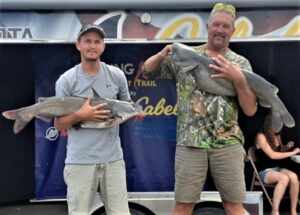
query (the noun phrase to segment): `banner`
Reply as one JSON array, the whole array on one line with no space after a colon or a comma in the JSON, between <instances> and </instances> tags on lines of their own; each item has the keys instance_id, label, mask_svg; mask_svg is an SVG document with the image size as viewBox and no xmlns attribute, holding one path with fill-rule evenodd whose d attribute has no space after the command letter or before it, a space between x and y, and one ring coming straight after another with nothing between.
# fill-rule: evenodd
<instances>
[{"instance_id":1,"label":"banner","mask_svg":"<svg viewBox=\"0 0 300 215\"><path fill-rule=\"evenodd\" d=\"M142 105L147 116L144 120L139 122L128 121L120 125L120 133L127 173L128 191L134 192L141 191L173 191L174 185L174 156L176 140L176 92L174 80L154 79L141 78L141 65L148 57L161 50L166 45L161 43L145 44L141 43L137 44L120 43L118 44L107 44L105 53L101 59L105 62L119 67L126 75L131 96L134 101ZM298 100L299 91L298 87L299 83L299 41L290 42L277 41L273 42L256 42L230 43L231 49L243 55L251 62L254 72L260 75L278 87L278 95L297 122L295 128L283 128L283 143L292 140L299 145L300 136L298 124L300 117L300 104ZM58 132L53 127L53 123L46 123L37 119L35 134L36 180L35 199L48 199L65 198L66 192L66 186L63 179L63 173L67 136L66 132ZM68 69L80 62L80 56L74 44L38 44L26 46L26 59L32 59L35 73L35 88L36 98L53 96L55 83L59 76ZM262 126L263 112L258 111L254 117L247 117L241 114L238 118L246 139L245 148L252 144L256 133ZM29 67L23 70L30 73L33 68ZM251 179L250 174L245 173L246 180ZM21 55L25 53L13 52Z\"/></svg>"},{"instance_id":2,"label":"banner","mask_svg":"<svg viewBox=\"0 0 300 215\"><path fill-rule=\"evenodd\" d=\"M0 39L13 40L50 41L48 40L71 41L75 41L82 24L87 23L93 23L97 25L101 25L104 29L108 39L120 41L125 40L163 40L206 40L207 36L206 27L210 13L208 10L194 9L196 10L174 10L162 11L158 10L146 11L104 11L100 10L86 11L76 11L72 10L64 11L52 11L48 12L40 11L0 11ZM241 40L250 39L259 40L267 38L276 39L280 38L285 39L299 39L300 33L300 16L298 8L277 8L267 8L254 10L250 8L246 9L237 10L237 18L235 22L235 32L232 38Z\"/></svg>"}]
</instances>

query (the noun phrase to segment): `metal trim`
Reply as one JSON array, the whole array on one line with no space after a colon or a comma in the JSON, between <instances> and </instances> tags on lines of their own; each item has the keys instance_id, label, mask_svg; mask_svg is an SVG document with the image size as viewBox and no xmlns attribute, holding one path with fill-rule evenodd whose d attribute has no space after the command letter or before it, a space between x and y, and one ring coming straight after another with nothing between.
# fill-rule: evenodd
<instances>
[{"instance_id":1,"label":"metal trim","mask_svg":"<svg viewBox=\"0 0 300 215\"><path fill-rule=\"evenodd\" d=\"M76 9L85 10L85 9L98 10L127 9L159 9L196 9L194 8L210 9L214 4L219 2L219 0L187 0L183 1L173 0L142 0L144 1L136 0L126 0L128 1L120 0L84 0L86 1L78 0L67 0L69 1L53 0L0 0L0 9L26 10L30 9L47 10L51 9L56 10ZM235 6L240 8L275 7L300 7L300 4L299 0L255 0L242 0L233 2ZM232 1L228 0L223 0L224 3L232 3Z\"/></svg>"},{"instance_id":2,"label":"metal trim","mask_svg":"<svg viewBox=\"0 0 300 215\"><path fill-rule=\"evenodd\" d=\"M203 43L207 41L206 39L185 39L163 40L158 40L136 39L105 39L105 43L108 44L116 44L120 43L131 44L140 44L155 43L153 44L160 43L172 43L176 42L187 43ZM54 40L50 39L40 40L30 40L10 39L0 39L0 44L72 44L76 42L77 41L71 40ZM300 41L300 37L284 37L268 38L262 37L258 38L254 37L253 38L249 37L251 38L232 39L230 43L249 42L289 42Z\"/></svg>"}]
</instances>

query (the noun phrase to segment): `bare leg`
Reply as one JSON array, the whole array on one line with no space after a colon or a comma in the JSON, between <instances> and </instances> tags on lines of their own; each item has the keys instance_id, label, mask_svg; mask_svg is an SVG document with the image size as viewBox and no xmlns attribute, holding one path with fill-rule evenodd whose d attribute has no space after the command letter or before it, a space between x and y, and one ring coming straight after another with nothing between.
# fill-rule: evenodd
<instances>
[{"instance_id":1,"label":"bare leg","mask_svg":"<svg viewBox=\"0 0 300 215\"><path fill-rule=\"evenodd\" d=\"M291 215L297 215L297 206L298 202L299 188L299 181L297 175L293 172L289 170L285 169L281 171L281 172L287 176L288 176L289 180L289 190L291 205Z\"/></svg>"},{"instance_id":2,"label":"bare leg","mask_svg":"<svg viewBox=\"0 0 300 215\"><path fill-rule=\"evenodd\" d=\"M268 184L276 184L273 195L273 200L272 215L279 215L279 208L281 201L289 182L289 178L285 175L283 173L274 171L270 171L266 176L265 179L265 183Z\"/></svg>"},{"instance_id":3,"label":"bare leg","mask_svg":"<svg viewBox=\"0 0 300 215\"><path fill-rule=\"evenodd\" d=\"M225 200L222 200L222 203L227 215L244 215L244 209L242 203L235 203L229 202Z\"/></svg>"},{"instance_id":4,"label":"bare leg","mask_svg":"<svg viewBox=\"0 0 300 215\"><path fill-rule=\"evenodd\" d=\"M195 203L186 203L176 202L175 208L174 209L172 215L191 215L193 211L193 209L195 205Z\"/></svg>"}]
</instances>

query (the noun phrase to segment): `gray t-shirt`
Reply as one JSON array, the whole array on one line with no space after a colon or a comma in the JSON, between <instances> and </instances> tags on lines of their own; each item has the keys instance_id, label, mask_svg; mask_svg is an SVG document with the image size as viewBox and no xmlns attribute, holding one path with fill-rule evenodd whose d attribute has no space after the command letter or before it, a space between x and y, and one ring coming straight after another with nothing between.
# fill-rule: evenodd
<instances>
[{"instance_id":1,"label":"gray t-shirt","mask_svg":"<svg viewBox=\"0 0 300 215\"><path fill-rule=\"evenodd\" d=\"M56 97L63 97L72 96L77 97L93 97L93 88L97 93L98 95L104 98L118 99L126 101L131 100L125 75L121 70L116 67L100 62L100 68L98 74L95 76L89 76L84 73L81 64L79 64L62 74L56 83ZM114 126L116 127L101 129L93 129L81 128L77 130L73 128L68 129L67 153L65 163L80 164L97 164L109 162L121 159L123 158L123 154L120 143L119 130L119 126Z\"/></svg>"}]
</instances>

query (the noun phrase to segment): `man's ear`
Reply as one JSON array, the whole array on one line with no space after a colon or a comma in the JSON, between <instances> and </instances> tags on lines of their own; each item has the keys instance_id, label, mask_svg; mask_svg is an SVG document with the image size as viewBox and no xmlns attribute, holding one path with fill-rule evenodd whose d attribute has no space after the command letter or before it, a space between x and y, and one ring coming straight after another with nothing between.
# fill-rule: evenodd
<instances>
[{"instance_id":1,"label":"man's ear","mask_svg":"<svg viewBox=\"0 0 300 215\"><path fill-rule=\"evenodd\" d=\"M77 40L75 44L78 51L82 50L81 49L80 46L80 42L78 41Z\"/></svg>"},{"instance_id":2,"label":"man's ear","mask_svg":"<svg viewBox=\"0 0 300 215\"><path fill-rule=\"evenodd\" d=\"M106 47L106 43L104 43L103 46L103 53Z\"/></svg>"}]
</instances>

